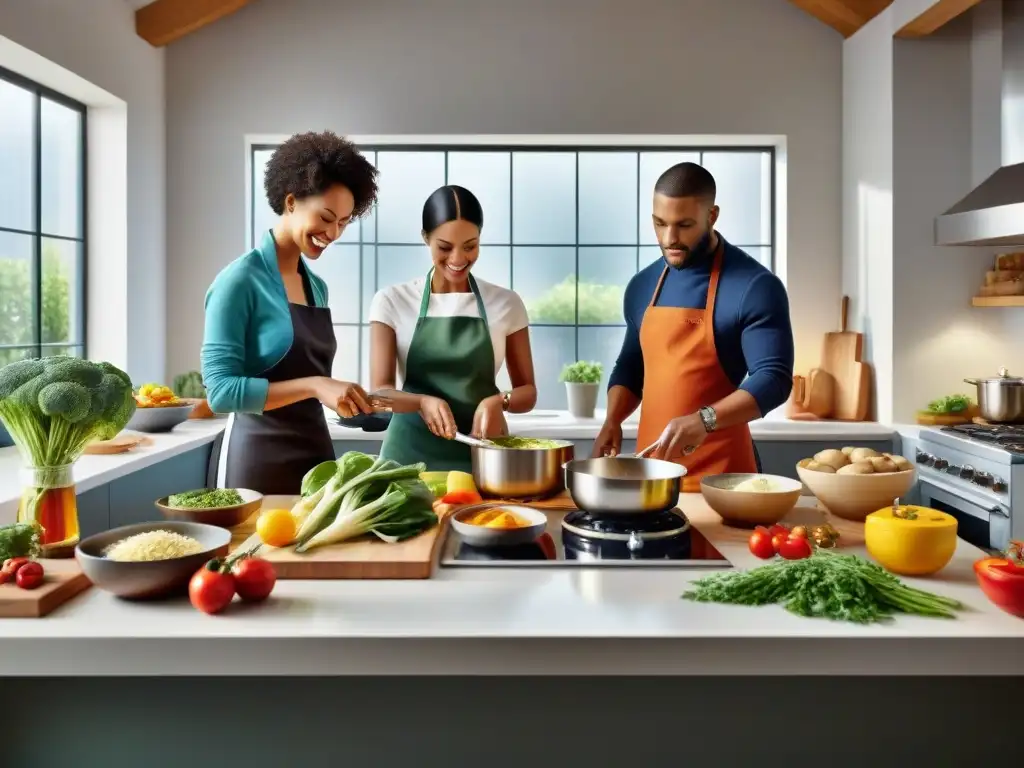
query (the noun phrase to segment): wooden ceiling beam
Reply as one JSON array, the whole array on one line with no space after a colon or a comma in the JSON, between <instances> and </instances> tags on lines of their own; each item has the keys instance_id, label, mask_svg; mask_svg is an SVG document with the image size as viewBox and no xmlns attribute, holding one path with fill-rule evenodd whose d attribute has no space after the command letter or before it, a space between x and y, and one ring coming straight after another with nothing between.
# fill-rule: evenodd
<instances>
[{"instance_id":1,"label":"wooden ceiling beam","mask_svg":"<svg viewBox=\"0 0 1024 768\"><path fill-rule=\"evenodd\" d=\"M937 0L925 11L902 27L895 36L899 38L919 38L932 34L940 28L980 3L982 0ZM1017 3L1021 0L1013 0Z\"/></svg>"},{"instance_id":2,"label":"wooden ceiling beam","mask_svg":"<svg viewBox=\"0 0 1024 768\"><path fill-rule=\"evenodd\" d=\"M225 17L250 4L253 0L156 0L135 11L136 33L155 47L162 47Z\"/></svg>"},{"instance_id":3,"label":"wooden ceiling beam","mask_svg":"<svg viewBox=\"0 0 1024 768\"><path fill-rule=\"evenodd\" d=\"M894 0L788 0L793 4L839 32L847 39L889 6Z\"/></svg>"}]
</instances>

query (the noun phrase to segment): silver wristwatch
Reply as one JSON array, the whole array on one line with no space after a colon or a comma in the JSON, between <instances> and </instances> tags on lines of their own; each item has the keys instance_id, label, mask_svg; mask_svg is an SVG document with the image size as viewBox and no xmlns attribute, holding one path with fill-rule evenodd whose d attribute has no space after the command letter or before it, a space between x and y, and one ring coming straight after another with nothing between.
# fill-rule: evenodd
<instances>
[{"instance_id":1,"label":"silver wristwatch","mask_svg":"<svg viewBox=\"0 0 1024 768\"><path fill-rule=\"evenodd\" d=\"M717 415L714 409L708 405L699 409L698 413L705 429L706 433L711 433L715 431L717 427Z\"/></svg>"}]
</instances>

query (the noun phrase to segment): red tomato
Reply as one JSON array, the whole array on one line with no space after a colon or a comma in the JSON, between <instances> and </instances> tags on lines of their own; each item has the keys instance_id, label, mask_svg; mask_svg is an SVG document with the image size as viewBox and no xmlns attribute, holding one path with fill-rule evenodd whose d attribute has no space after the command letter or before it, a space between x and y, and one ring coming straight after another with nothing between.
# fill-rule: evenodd
<instances>
[{"instance_id":1,"label":"red tomato","mask_svg":"<svg viewBox=\"0 0 1024 768\"><path fill-rule=\"evenodd\" d=\"M26 557L16 557L14 558L10 558L5 561L2 568L2 572L13 578L19 569L30 562L30 558Z\"/></svg>"},{"instance_id":2,"label":"red tomato","mask_svg":"<svg viewBox=\"0 0 1024 768\"><path fill-rule=\"evenodd\" d=\"M1024 569L1018 567L1003 558L984 558L974 563L974 568L981 589L991 602L1012 615L1024 618Z\"/></svg>"},{"instance_id":3,"label":"red tomato","mask_svg":"<svg viewBox=\"0 0 1024 768\"><path fill-rule=\"evenodd\" d=\"M748 541L748 546L751 553L755 556L761 559L769 559L775 556L775 551L770 534L766 529L760 528L760 530L755 529Z\"/></svg>"},{"instance_id":4,"label":"red tomato","mask_svg":"<svg viewBox=\"0 0 1024 768\"><path fill-rule=\"evenodd\" d=\"M41 564L37 562L26 562L17 571L15 575L16 582L18 587L29 590L34 589L41 585L44 579L44 570Z\"/></svg>"},{"instance_id":5,"label":"red tomato","mask_svg":"<svg viewBox=\"0 0 1024 768\"><path fill-rule=\"evenodd\" d=\"M778 535L788 536L790 533L790 529L783 525L779 524L775 524L767 528L771 536L774 537Z\"/></svg>"},{"instance_id":6,"label":"red tomato","mask_svg":"<svg viewBox=\"0 0 1024 768\"><path fill-rule=\"evenodd\" d=\"M5 572L0 569L0 586L6 583L11 579L11 575Z\"/></svg>"},{"instance_id":7,"label":"red tomato","mask_svg":"<svg viewBox=\"0 0 1024 768\"><path fill-rule=\"evenodd\" d=\"M803 559L812 555L812 549L810 543L806 538L797 536L790 536L781 544L779 553L784 559L793 560Z\"/></svg>"},{"instance_id":8,"label":"red tomato","mask_svg":"<svg viewBox=\"0 0 1024 768\"><path fill-rule=\"evenodd\" d=\"M223 572L221 563L215 559L205 565L192 576L189 585L189 594L190 600L194 607L207 614L216 614L224 610L235 596L235 584L233 576L229 573Z\"/></svg>"},{"instance_id":9,"label":"red tomato","mask_svg":"<svg viewBox=\"0 0 1024 768\"><path fill-rule=\"evenodd\" d=\"M448 493L440 499L442 503L454 506L458 506L482 502L480 495L472 491L462 490L456 490Z\"/></svg>"},{"instance_id":10,"label":"red tomato","mask_svg":"<svg viewBox=\"0 0 1024 768\"><path fill-rule=\"evenodd\" d=\"M774 550L777 554L784 543L788 540L789 536L788 532L786 533L778 533L773 535L771 541Z\"/></svg>"},{"instance_id":11,"label":"red tomato","mask_svg":"<svg viewBox=\"0 0 1024 768\"><path fill-rule=\"evenodd\" d=\"M537 542L538 545L541 549L546 559L551 560L557 559L557 555L553 539L549 533L545 532L538 537Z\"/></svg>"},{"instance_id":12,"label":"red tomato","mask_svg":"<svg viewBox=\"0 0 1024 768\"><path fill-rule=\"evenodd\" d=\"M235 582L235 589L242 600L252 602L258 602L266 599L271 594L276 582L276 574L272 565L264 559L249 557L238 561L233 566L231 572Z\"/></svg>"}]
</instances>

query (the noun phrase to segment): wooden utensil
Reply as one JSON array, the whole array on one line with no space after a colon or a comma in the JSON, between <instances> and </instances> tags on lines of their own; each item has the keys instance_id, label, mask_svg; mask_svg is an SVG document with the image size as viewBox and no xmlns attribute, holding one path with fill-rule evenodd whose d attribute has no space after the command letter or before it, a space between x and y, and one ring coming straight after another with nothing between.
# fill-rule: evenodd
<instances>
[{"instance_id":1,"label":"wooden utensil","mask_svg":"<svg viewBox=\"0 0 1024 768\"><path fill-rule=\"evenodd\" d=\"M152 443L151 438L135 433L123 432L109 440L90 443L85 449L84 453L91 455L108 455L124 453Z\"/></svg>"},{"instance_id":2,"label":"wooden utensil","mask_svg":"<svg viewBox=\"0 0 1024 768\"><path fill-rule=\"evenodd\" d=\"M275 548L264 545L258 555L271 562L279 579L303 579L324 580L347 579L424 579L430 577L441 537L440 533L452 508L438 505L439 524L415 537L398 543L387 543L372 536L338 544L320 547L303 554L296 554L291 547ZM248 550L260 542L254 532L258 513L232 530L231 551ZM265 496L262 509L291 508L298 499L294 496Z\"/></svg>"},{"instance_id":3,"label":"wooden utensil","mask_svg":"<svg viewBox=\"0 0 1024 768\"><path fill-rule=\"evenodd\" d=\"M44 571L44 581L38 588L31 590L22 589L12 582L0 586L0 618L42 618L90 587L91 583L83 573L76 560L70 559L39 559Z\"/></svg>"},{"instance_id":4,"label":"wooden utensil","mask_svg":"<svg viewBox=\"0 0 1024 768\"><path fill-rule=\"evenodd\" d=\"M864 421L867 417L870 393L871 370L869 364L862 362L863 346L863 334L847 330L849 300L848 296L843 296L841 306L840 331L826 333L823 345L821 368L832 376L834 383L834 402L832 418L847 421Z\"/></svg>"}]
</instances>

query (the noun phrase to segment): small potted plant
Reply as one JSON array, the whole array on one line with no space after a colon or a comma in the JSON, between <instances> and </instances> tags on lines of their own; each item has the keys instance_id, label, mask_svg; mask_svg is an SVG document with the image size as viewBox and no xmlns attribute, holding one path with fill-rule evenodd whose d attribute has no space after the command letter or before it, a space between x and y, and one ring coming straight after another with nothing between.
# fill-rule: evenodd
<instances>
[{"instance_id":1,"label":"small potted plant","mask_svg":"<svg viewBox=\"0 0 1024 768\"><path fill-rule=\"evenodd\" d=\"M602 363L586 361L578 361L564 367L559 379L566 384L569 411L574 418L590 419L594 417L603 371Z\"/></svg>"}]
</instances>

